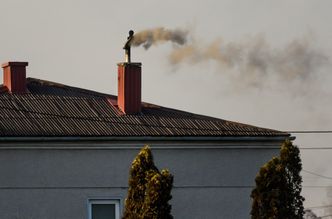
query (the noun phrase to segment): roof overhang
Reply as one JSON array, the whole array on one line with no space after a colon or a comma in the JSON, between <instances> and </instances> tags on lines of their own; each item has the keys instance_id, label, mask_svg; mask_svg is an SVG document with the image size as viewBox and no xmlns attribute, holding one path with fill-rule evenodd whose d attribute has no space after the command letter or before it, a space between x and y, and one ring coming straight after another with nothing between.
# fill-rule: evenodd
<instances>
[{"instance_id":1,"label":"roof overhang","mask_svg":"<svg viewBox=\"0 0 332 219\"><path fill-rule=\"evenodd\" d=\"M0 137L0 143L7 142L94 142L117 141L136 141L134 142L149 141L153 142L156 141L183 141L204 142L208 141L209 142L217 141L236 142L258 141L262 142L279 141L283 141L287 139L294 140L296 136L287 135L283 136L54 136L48 137L44 136L14 137Z\"/></svg>"}]
</instances>

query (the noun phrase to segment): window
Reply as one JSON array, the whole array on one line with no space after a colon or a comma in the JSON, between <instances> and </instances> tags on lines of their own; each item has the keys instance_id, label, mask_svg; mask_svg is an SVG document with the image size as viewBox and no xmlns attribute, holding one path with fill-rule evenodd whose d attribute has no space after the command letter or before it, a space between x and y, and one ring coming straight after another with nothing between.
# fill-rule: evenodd
<instances>
[{"instance_id":1,"label":"window","mask_svg":"<svg viewBox=\"0 0 332 219\"><path fill-rule=\"evenodd\" d=\"M89 215L88 219L120 219L120 200L112 199L114 200L108 199L92 199L90 200L89 201Z\"/></svg>"}]
</instances>

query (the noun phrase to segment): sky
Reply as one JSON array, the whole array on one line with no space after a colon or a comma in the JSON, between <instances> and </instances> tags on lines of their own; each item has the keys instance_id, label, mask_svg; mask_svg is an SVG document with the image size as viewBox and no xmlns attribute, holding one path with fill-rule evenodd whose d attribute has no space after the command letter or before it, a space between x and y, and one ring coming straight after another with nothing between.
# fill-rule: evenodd
<instances>
[{"instance_id":1,"label":"sky","mask_svg":"<svg viewBox=\"0 0 332 219\"><path fill-rule=\"evenodd\" d=\"M171 0L167 1L147 0L134 1L98 0L29 0L1 0L0 24L2 31L0 38L0 62L13 61L29 61L27 72L28 76L112 94L117 94L117 63L124 61L124 52L122 48L131 28L137 33L143 30L162 27L166 30L180 30L186 32L186 45L179 45L173 42L162 42L154 44L147 50L141 46L132 48L132 61L142 62L142 93L143 101L201 114L278 130L293 131L332 130L332 105L331 101L332 89L331 61L332 53L332 28L328 25L332 19L332 0L195 0ZM332 149L316 149L323 147L331 147L332 134L294 134L296 138L295 143L302 148L301 153L304 169L323 176L332 177L332 169L330 165ZM303 194L306 199L305 206L319 206L332 203L332 180L303 172L304 185ZM176 62L172 62L171 55L181 50L184 46L193 52ZM207 53L207 48L212 48L212 53Z\"/></svg>"}]
</instances>

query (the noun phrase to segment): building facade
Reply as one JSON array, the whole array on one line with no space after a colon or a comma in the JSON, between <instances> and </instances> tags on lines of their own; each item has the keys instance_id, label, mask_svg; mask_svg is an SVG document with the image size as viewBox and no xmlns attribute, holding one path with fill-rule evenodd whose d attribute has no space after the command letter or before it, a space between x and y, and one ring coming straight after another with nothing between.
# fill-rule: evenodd
<instances>
[{"instance_id":1,"label":"building facade","mask_svg":"<svg viewBox=\"0 0 332 219\"><path fill-rule=\"evenodd\" d=\"M117 219L121 218L125 198L127 193L129 170L132 161L140 149L146 144L150 145L158 168L168 168L174 176L174 187L172 191L172 215L176 218L200 219L205 218L248 218L251 204L250 193L253 187L255 175L263 164L279 153L280 146L285 139L291 136L287 133L190 113L142 102L141 97L141 65L137 63L119 63L118 68L118 97L38 79L26 78L26 62L10 62L4 64L4 82L0 90L0 217L4 219Z\"/></svg>"}]
</instances>

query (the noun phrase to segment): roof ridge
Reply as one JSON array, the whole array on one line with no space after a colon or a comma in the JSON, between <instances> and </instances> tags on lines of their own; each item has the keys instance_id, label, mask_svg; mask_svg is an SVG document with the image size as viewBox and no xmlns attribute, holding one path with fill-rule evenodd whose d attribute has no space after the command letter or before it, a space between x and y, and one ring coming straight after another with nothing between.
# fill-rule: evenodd
<instances>
[{"instance_id":1,"label":"roof ridge","mask_svg":"<svg viewBox=\"0 0 332 219\"><path fill-rule=\"evenodd\" d=\"M109 94L108 94L88 89L72 86L70 86L62 83L46 80L29 77L27 79L27 82L31 83L37 83L41 85L44 85L59 88L69 90L74 90L77 92L94 96L106 97L110 97L113 98L117 96Z\"/></svg>"},{"instance_id":2,"label":"roof ridge","mask_svg":"<svg viewBox=\"0 0 332 219\"><path fill-rule=\"evenodd\" d=\"M0 98L6 98L9 100L13 98L27 97L31 96L32 97L36 100L41 99L39 100L46 99L69 99L76 100L74 99L81 100L91 99L91 98L84 96L64 96L54 95L36 94L28 93L20 94L2 93L0 93ZM105 97L100 97L96 96L96 99L102 99Z\"/></svg>"}]
</instances>

